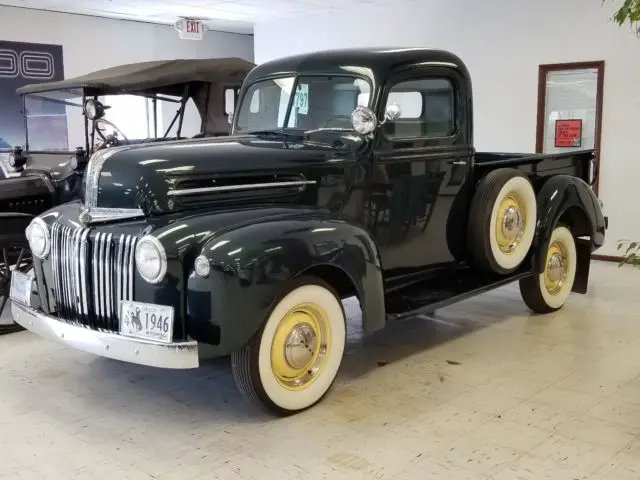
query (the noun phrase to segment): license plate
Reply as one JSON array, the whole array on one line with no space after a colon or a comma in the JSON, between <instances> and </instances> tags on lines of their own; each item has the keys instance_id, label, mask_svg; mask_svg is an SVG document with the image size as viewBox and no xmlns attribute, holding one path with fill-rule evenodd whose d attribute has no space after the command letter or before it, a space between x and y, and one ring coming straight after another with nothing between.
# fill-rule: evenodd
<instances>
[{"instance_id":1,"label":"license plate","mask_svg":"<svg viewBox=\"0 0 640 480\"><path fill-rule=\"evenodd\" d=\"M13 270L10 288L10 298L15 301L26 306L30 306L33 277L19 271Z\"/></svg>"},{"instance_id":2,"label":"license plate","mask_svg":"<svg viewBox=\"0 0 640 480\"><path fill-rule=\"evenodd\" d=\"M168 306L128 301L122 301L120 309L120 334L133 337L165 343L172 343L174 315L173 307Z\"/></svg>"}]
</instances>

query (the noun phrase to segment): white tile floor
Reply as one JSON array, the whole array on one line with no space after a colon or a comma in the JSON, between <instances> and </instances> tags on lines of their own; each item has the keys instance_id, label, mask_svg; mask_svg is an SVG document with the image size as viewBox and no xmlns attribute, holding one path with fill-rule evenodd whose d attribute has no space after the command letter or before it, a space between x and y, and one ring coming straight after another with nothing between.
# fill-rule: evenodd
<instances>
[{"instance_id":1,"label":"white tile floor","mask_svg":"<svg viewBox=\"0 0 640 480\"><path fill-rule=\"evenodd\" d=\"M588 296L573 295L565 310L545 317L530 316L513 285L457 305L428 316L397 324L363 343L356 328L338 382L325 401L306 413L286 419L274 419L256 412L235 390L226 360L213 362L196 371L168 372L97 358L47 342L25 331L0 338L0 478L73 480L160 479L310 479L565 480L582 479L639 480L640 467L640 271L595 262Z\"/></svg>"}]
</instances>

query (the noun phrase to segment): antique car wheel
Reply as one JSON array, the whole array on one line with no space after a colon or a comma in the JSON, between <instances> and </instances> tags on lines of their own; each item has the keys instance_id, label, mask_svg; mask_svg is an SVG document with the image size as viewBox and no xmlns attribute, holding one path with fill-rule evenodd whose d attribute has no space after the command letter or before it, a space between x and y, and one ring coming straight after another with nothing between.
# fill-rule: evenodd
<instances>
[{"instance_id":1,"label":"antique car wheel","mask_svg":"<svg viewBox=\"0 0 640 480\"><path fill-rule=\"evenodd\" d=\"M319 402L332 386L342 360L346 341L346 318L340 299L329 285L317 278L306 276L299 278L276 305L263 326L245 346L232 354L231 359L233 375L237 386L244 395L266 411L281 416L289 415L306 409Z\"/></svg>"},{"instance_id":2,"label":"antique car wheel","mask_svg":"<svg viewBox=\"0 0 640 480\"><path fill-rule=\"evenodd\" d=\"M527 306L536 313L548 313L558 310L564 305L572 290L576 272L577 257L575 240L571 232L566 226L559 225L553 230L546 254L545 269L543 273L520 280L519 284L522 297Z\"/></svg>"},{"instance_id":3,"label":"antique car wheel","mask_svg":"<svg viewBox=\"0 0 640 480\"><path fill-rule=\"evenodd\" d=\"M8 311L11 276L11 272L16 269L26 274L33 266L31 253L28 244L25 239L15 240L4 240L0 239L0 335L24 329L12 320L8 323L2 323L8 321Z\"/></svg>"},{"instance_id":4,"label":"antique car wheel","mask_svg":"<svg viewBox=\"0 0 640 480\"><path fill-rule=\"evenodd\" d=\"M468 244L475 264L482 269L501 274L506 274L515 271L527 256L533 241L537 218L537 206L535 192L528 178L518 170L504 168L490 172L479 183L471 205L468 228Z\"/></svg>"}]
</instances>

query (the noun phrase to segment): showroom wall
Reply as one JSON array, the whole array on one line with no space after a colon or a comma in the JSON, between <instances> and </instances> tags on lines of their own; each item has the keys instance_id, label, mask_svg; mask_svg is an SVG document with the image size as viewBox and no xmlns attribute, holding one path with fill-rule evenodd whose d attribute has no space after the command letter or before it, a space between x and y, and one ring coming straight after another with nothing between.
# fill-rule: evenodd
<instances>
[{"instance_id":1,"label":"showroom wall","mask_svg":"<svg viewBox=\"0 0 640 480\"><path fill-rule=\"evenodd\" d=\"M202 41L181 40L172 26L158 25L146 23L0 6L0 40L55 44L62 45L63 49L65 77L69 78L103 68L139 61L180 58L206 58L236 56L253 61L253 37L248 35L208 31ZM162 126L168 126L175 113L176 105L164 102L160 113ZM185 131L199 130L199 120L196 109L192 108L185 119ZM69 115L70 145L77 145L74 132L84 138ZM114 108L108 114L109 119L118 125L118 117L121 111ZM137 107L135 113L142 120L145 113Z\"/></svg>"},{"instance_id":2,"label":"showroom wall","mask_svg":"<svg viewBox=\"0 0 640 480\"><path fill-rule=\"evenodd\" d=\"M610 222L607 244L597 253L616 255L616 240L623 238L640 239L640 219L636 207L637 180L640 176L640 153L636 141L640 127L640 40L626 28L618 27L609 20L619 1L585 0L486 0L480 3L461 0L399 0L393 7L356 9L338 14L322 15L259 24L254 28L256 63L285 55L329 48L373 46L415 46L439 48L453 51L467 63L473 79L475 114L475 141L477 150L533 152L535 148L538 64L605 60L604 97L601 149L600 195Z\"/></svg>"}]
</instances>

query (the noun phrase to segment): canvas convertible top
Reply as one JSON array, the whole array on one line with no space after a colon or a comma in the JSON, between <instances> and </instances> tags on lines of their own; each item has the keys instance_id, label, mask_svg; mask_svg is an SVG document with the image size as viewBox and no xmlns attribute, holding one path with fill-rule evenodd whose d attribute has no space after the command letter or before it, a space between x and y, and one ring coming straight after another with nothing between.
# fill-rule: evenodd
<instances>
[{"instance_id":1,"label":"canvas convertible top","mask_svg":"<svg viewBox=\"0 0 640 480\"><path fill-rule=\"evenodd\" d=\"M60 81L27 85L17 89L19 95L47 95L51 92L69 92L81 90L86 97L124 94L137 95L158 95L182 97L185 93L185 87L188 87L188 97L193 99L203 121L203 133L228 133L229 127L224 110L224 93L226 88L239 88L247 75L256 65L238 57L208 59L181 59L143 62L112 67L77 77Z\"/></svg>"},{"instance_id":2,"label":"canvas convertible top","mask_svg":"<svg viewBox=\"0 0 640 480\"><path fill-rule=\"evenodd\" d=\"M255 65L243 59L230 57L232 58L200 59L180 59L142 62L117 66L101 70L77 77L60 81L27 85L18 89L17 93L22 95L74 89L83 89L87 96L98 95L146 93L147 94L182 95L184 85L190 83L214 83L232 81L237 78L242 80Z\"/></svg>"}]
</instances>

